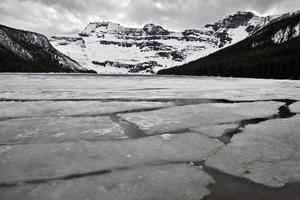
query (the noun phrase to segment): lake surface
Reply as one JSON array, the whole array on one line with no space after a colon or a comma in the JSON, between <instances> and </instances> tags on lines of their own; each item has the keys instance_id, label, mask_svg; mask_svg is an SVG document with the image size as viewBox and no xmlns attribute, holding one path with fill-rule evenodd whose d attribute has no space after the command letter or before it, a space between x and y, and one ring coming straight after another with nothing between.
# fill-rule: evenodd
<instances>
[{"instance_id":1,"label":"lake surface","mask_svg":"<svg viewBox=\"0 0 300 200\"><path fill-rule=\"evenodd\" d=\"M296 200L300 198L300 82L287 80L272 80L175 76L108 76L80 74L0 74L0 199L70 199L74 200L85 199L198 199L214 200L239 199L277 199Z\"/></svg>"}]
</instances>

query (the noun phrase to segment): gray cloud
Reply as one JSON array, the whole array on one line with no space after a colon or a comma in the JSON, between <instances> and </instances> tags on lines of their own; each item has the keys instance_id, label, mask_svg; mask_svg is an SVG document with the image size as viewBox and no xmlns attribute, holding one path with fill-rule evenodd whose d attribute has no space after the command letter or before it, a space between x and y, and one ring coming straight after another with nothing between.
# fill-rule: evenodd
<instances>
[{"instance_id":1,"label":"gray cloud","mask_svg":"<svg viewBox=\"0 0 300 200\"><path fill-rule=\"evenodd\" d=\"M279 14L300 9L300 1L290 0L209 0L84 0L0 0L0 23L17 28L39 32L50 36L56 34L77 32L84 28L90 21L102 21L102 20L119 22L122 24L132 26L141 26L146 23L153 22L162 25L167 28L177 30L182 30L188 28L196 28L208 23L211 23L239 10L243 10L252 11L260 15Z\"/></svg>"}]
</instances>

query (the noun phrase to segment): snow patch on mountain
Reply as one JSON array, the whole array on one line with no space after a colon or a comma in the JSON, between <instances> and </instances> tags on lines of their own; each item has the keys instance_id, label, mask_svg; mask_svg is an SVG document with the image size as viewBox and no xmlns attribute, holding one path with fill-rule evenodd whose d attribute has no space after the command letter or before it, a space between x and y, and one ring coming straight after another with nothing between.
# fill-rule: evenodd
<instances>
[{"instance_id":1,"label":"snow patch on mountain","mask_svg":"<svg viewBox=\"0 0 300 200\"><path fill-rule=\"evenodd\" d=\"M40 34L27 31L19 30L0 25L0 46L1 46L12 52L22 58L28 61L39 62L42 66L41 62L51 62L56 63L63 69L71 70L75 72L80 71L85 71L86 69L75 61L61 53L52 46L46 36ZM47 61L44 59L48 59Z\"/></svg>"},{"instance_id":2,"label":"snow patch on mountain","mask_svg":"<svg viewBox=\"0 0 300 200\"><path fill-rule=\"evenodd\" d=\"M287 28L279 30L272 38L272 41L275 43L283 43L289 40L300 36L300 21L296 26L292 27L288 26Z\"/></svg>"}]
</instances>

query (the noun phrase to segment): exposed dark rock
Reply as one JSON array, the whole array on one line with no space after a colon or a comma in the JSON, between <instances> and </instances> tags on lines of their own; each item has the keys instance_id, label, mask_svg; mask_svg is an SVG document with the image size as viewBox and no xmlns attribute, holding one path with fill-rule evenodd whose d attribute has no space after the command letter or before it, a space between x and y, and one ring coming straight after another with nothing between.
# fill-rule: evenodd
<instances>
[{"instance_id":1,"label":"exposed dark rock","mask_svg":"<svg viewBox=\"0 0 300 200\"><path fill-rule=\"evenodd\" d=\"M255 26L251 25L247 27L246 30L249 34L255 29Z\"/></svg>"},{"instance_id":2,"label":"exposed dark rock","mask_svg":"<svg viewBox=\"0 0 300 200\"><path fill-rule=\"evenodd\" d=\"M169 58L170 56L171 55L167 52L158 52L156 55L160 57L162 57Z\"/></svg>"},{"instance_id":3,"label":"exposed dark rock","mask_svg":"<svg viewBox=\"0 0 300 200\"><path fill-rule=\"evenodd\" d=\"M172 51L174 52L171 52L172 59L175 61L180 62L184 61L186 57L182 52L176 51Z\"/></svg>"},{"instance_id":4,"label":"exposed dark rock","mask_svg":"<svg viewBox=\"0 0 300 200\"><path fill-rule=\"evenodd\" d=\"M163 67L157 63L158 62L152 61L135 64L129 64L117 62L110 61L100 62L96 61L92 61L93 64L105 67L109 67L122 68L128 69L130 72L131 73L137 73L141 71L145 71L149 73L154 73L153 68L154 67Z\"/></svg>"},{"instance_id":5,"label":"exposed dark rock","mask_svg":"<svg viewBox=\"0 0 300 200\"><path fill-rule=\"evenodd\" d=\"M79 33L78 35L82 37L89 37L89 34L85 33Z\"/></svg>"},{"instance_id":6,"label":"exposed dark rock","mask_svg":"<svg viewBox=\"0 0 300 200\"><path fill-rule=\"evenodd\" d=\"M214 35L219 39L219 43L217 45L221 48L225 46L226 44L230 44L232 40L228 33L228 30L237 28L241 26L247 26L250 20L255 16L253 13L249 12L243 12L239 11L233 15L228 16L228 17L213 24L209 24L204 27L209 28L210 28L215 32ZM246 29L249 34L254 28L251 24Z\"/></svg>"},{"instance_id":7,"label":"exposed dark rock","mask_svg":"<svg viewBox=\"0 0 300 200\"><path fill-rule=\"evenodd\" d=\"M115 45L123 47L131 47L135 44L132 43L126 42L118 42L112 41L102 40L101 39L100 44L105 45Z\"/></svg>"},{"instance_id":8,"label":"exposed dark rock","mask_svg":"<svg viewBox=\"0 0 300 200\"><path fill-rule=\"evenodd\" d=\"M149 35L169 35L170 33L170 32L166 30L162 27L158 25L152 24L148 24L143 27L143 31L147 33Z\"/></svg>"}]
</instances>

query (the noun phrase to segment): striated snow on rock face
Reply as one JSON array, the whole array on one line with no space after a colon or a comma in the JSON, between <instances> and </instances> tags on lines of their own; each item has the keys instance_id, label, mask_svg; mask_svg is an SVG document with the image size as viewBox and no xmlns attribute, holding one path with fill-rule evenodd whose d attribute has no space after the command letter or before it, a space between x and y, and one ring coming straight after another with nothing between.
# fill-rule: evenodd
<instances>
[{"instance_id":1,"label":"striated snow on rock face","mask_svg":"<svg viewBox=\"0 0 300 200\"><path fill-rule=\"evenodd\" d=\"M289 26L284 29L279 30L273 37L272 35L272 41L275 43L283 43L289 40L300 36L300 21L298 24L292 27Z\"/></svg>"},{"instance_id":2,"label":"striated snow on rock face","mask_svg":"<svg viewBox=\"0 0 300 200\"><path fill-rule=\"evenodd\" d=\"M231 45L242 40L251 34L257 27L261 27L270 21L272 17L259 17L250 12L238 12L233 15L231 15L213 24L209 24L198 29L185 30L182 32L177 32L166 30L161 26L154 24L147 24L142 28L131 28L125 27L117 23L107 22L100 22L90 23L82 32L77 35L54 36L50 39L53 46L78 62L82 65L88 68L104 74L117 73L134 73L151 74L155 73L159 70L183 64L205 56L227 46Z\"/></svg>"},{"instance_id":3,"label":"striated snow on rock face","mask_svg":"<svg viewBox=\"0 0 300 200\"><path fill-rule=\"evenodd\" d=\"M267 24L269 24L269 26L262 26L259 28L254 30L252 34L253 35L260 36L257 41L255 41L252 45L252 47L263 46L261 45L270 44L279 44L284 43L300 36L300 11L296 11L296 12L287 13L282 15L272 17Z\"/></svg>"}]
</instances>

